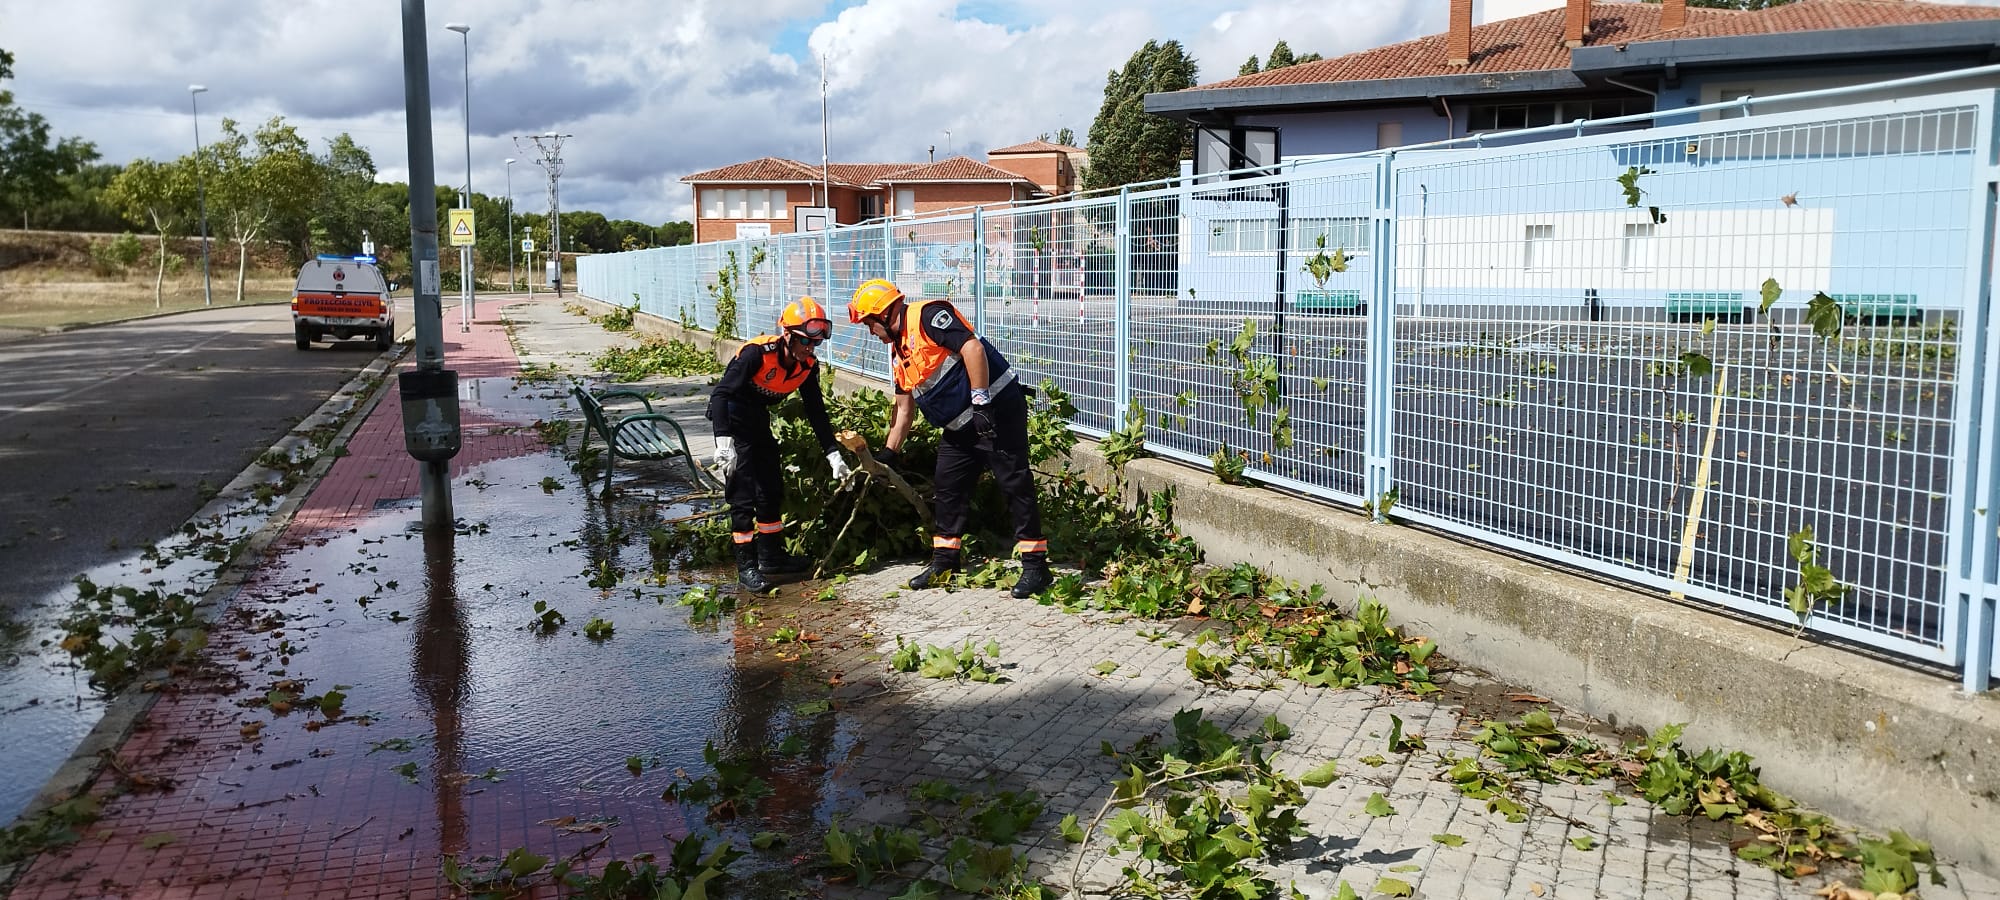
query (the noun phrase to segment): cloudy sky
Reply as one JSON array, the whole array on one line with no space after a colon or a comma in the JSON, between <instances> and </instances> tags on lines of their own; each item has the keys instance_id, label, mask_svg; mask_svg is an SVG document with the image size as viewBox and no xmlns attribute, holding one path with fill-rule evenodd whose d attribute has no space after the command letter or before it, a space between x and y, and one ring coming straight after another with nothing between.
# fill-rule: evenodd
<instances>
[{"instance_id":1,"label":"cloudy sky","mask_svg":"<svg viewBox=\"0 0 2000 900\"><path fill-rule=\"evenodd\" d=\"M516 204L541 207L540 174L512 136L554 130L574 135L564 149L563 205L656 223L690 217L689 191L676 179L693 171L767 155L817 162L820 152L819 58L828 60L831 154L841 162L923 161L931 150L972 155L1070 126L1082 140L1100 103L1105 75L1148 39L1178 39L1192 49L1204 82L1231 76L1244 59L1285 38L1295 51L1334 55L1444 30L1446 0L676 0L430 0L428 5L436 182L462 183L466 165L461 38L443 25L469 23L472 183L481 193L503 193L509 156ZM12 0L0 6L0 47L15 53L17 102L48 117L60 134L85 136L112 162L187 154L195 140L187 85L204 84L199 119L205 141L227 116L250 124L281 114L322 148L324 139L345 130L371 151L385 181L407 178L399 3L388 0L281 2L274 0ZM1561 5L1561 0L1480 0L1477 18L1486 21Z\"/></svg>"}]
</instances>

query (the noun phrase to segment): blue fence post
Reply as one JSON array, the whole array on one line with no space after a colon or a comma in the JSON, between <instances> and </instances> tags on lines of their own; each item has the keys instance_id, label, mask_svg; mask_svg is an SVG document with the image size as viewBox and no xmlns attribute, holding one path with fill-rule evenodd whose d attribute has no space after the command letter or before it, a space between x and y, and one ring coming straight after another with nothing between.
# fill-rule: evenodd
<instances>
[{"instance_id":1,"label":"blue fence post","mask_svg":"<svg viewBox=\"0 0 2000 900\"><path fill-rule=\"evenodd\" d=\"M1961 370L1960 381L1954 407L1951 483L1953 514L1947 518L1947 617L1956 611L1961 621L1944 632L1945 641L1958 640L1962 663L1962 685L1967 692L1985 691L2000 672L2000 636L1995 633L2000 612L2000 519L2000 449L1988 426L2000 420L2000 344L1991 337L1996 292L1994 240L2000 233L2000 170L1990 165L2000 142L2000 92L1989 97L1977 159L1988 164L1974 168L1972 221L1966 285L1967 317L1960 330L1959 359L1973 363Z\"/></svg>"},{"instance_id":2,"label":"blue fence post","mask_svg":"<svg viewBox=\"0 0 2000 900\"><path fill-rule=\"evenodd\" d=\"M1384 520L1383 500L1394 487L1393 403L1395 394L1396 212L1395 154L1392 150L1378 159L1376 177L1376 198L1371 224L1373 232L1373 285L1367 308L1367 352L1365 403L1365 445L1364 499L1374 508L1377 521Z\"/></svg>"},{"instance_id":3,"label":"blue fence post","mask_svg":"<svg viewBox=\"0 0 2000 900\"><path fill-rule=\"evenodd\" d=\"M882 277L894 283L895 279L893 219L885 218L881 225L883 244L883 268Z\"/></svg>"},{"instance_id":4,"label":"blue fence post","mask_svg":"<svg viewBox=\"0 0 2000 900\"><path fill-rule=\"evenodd\" d=\"M1130 300L1131 278L1130 238L1131 232L1129 186L1120 186L1115 213L1114 290L1114 369L1115 375L1113 413L1114 428L1124 423L1130 403Z\"/></svg>"},{"instance_id":5,"label":"blue fence post","mask_svg":"<svg viewBox=\"0 0 2000 900\"><path fill-rule=\"evenodd\" d=\"M975 333L984 335L986 330L985 254L985 240L983 206L974 206L972 221L973 263L973 281L972 285Z\"/></svg>"}]
</instances>

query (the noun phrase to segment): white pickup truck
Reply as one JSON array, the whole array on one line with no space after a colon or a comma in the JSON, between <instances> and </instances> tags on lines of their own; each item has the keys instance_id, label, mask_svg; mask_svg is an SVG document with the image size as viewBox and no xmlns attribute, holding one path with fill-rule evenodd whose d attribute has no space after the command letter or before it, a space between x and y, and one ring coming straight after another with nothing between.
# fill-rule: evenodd
<instances>
[{"instance_id":1,"label":"white pickup truck","mask_svg":"<svg viewBox=\"0 0 2000 900\"><path fill-rule=\"evenodd\" d=\"M291 304L297 349L306 350L316 341L364 336L372 337L378 349L387 350L394 344L396 329L391 293L397 285L386 280L372 258L322 255L305 263L299 272Z\"/></svg>"}]
</instances>

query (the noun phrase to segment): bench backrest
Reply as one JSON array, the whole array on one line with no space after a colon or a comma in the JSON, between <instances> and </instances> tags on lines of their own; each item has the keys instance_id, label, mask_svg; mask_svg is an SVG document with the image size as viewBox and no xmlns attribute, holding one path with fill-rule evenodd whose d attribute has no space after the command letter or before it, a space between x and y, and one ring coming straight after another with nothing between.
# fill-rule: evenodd
<instances>
[{"instance_id":1,"label":"bench backrest","mask_svg":"<svg viewBox=\"0 0 2000 900\"><path fill-rule=\"evenodd\" d=\"M599 432L608 441L611 437L608 426L605 420L601 403L584 388L578 385L572 391L585 415L588 425Z\"/></svg>"}]
</instances>

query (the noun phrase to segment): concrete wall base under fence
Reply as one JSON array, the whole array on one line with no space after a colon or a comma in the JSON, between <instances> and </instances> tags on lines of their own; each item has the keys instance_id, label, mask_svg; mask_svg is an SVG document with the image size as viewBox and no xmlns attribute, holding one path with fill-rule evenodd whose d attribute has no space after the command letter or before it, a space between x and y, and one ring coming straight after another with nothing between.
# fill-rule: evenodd
<instances>
[{"instance_id":1,"label":"concrete wall base under fence","mask_svg":"<svg viewBox=\"0 0 2000 900\"><path fill-rule=\"evenodd\" d=\"M1687 722L1686 744L1744 750L1753 755L1771 786L1838 817L1880 829L1898 828L1932 842L1940 853L1986 872L2000 874L2000 694L1965 694L1949 681L1639 592L1606 584L1411 528L1374 523L1355 512L1256 488L1220 484L1207 472L1157 459L1128 464L1126 480L1137 492L1177 491L1176 522L1217 563L1251 562L1289 580L1323 583L1343 605L1367 595L1386 604L1396 625L1434 639L1444 655L1613 724L1651 729L1674 722ZM710 346L726 359L739 344L641 315L641 329ZM1077 448L1074 464L1101 484L1110 475L1093 443ZM881 384L843 373L836 380L843 390Z\"/></svg>"}]
</instances>

